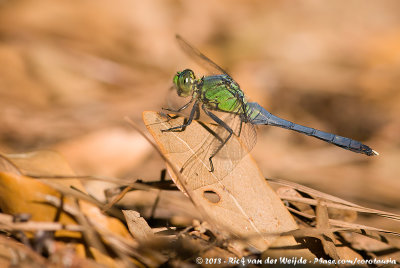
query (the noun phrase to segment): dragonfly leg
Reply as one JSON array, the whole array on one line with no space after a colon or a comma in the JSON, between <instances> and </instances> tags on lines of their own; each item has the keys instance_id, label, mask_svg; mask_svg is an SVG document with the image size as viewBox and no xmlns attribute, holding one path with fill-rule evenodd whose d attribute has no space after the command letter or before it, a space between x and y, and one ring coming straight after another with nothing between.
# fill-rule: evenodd
<instances>
[{"instance_id":1,"label":"dragonfly leg","mask_svg":"<svg viewBox=\"0 0 400 268\"><path fill-rule=\"evenodd\" d=\"M164 110L172 112L180 112L184 110L193 102L194 98L193 97L190 101L178 109L177 110L168 108L161 108Z\"/></svg>"},{"instance_id":2,"label":"dragonfly leg","mask_svg":"<svg viewBox=\"0 0 400 268\"><path fill-rule=\"evenodd\" d=\"M219 152L232 136L233 132L233 130L222 120L214 114L206 109L203 104L202 108L207 115L211 118L218 124L226 129L229 133L228 137L223 141L217 149L217 150L214 151L209 158L210 168L210 172L214 172L214 168L212 160L215 155Z\"/></svg>"},{"instance_id":3,"label":"dragonfly leg","mask_svg":"<svg viewBox=\"0 0 400 268\"><path fill-rule=\"evenodd\" d=\"M241 119L238 132L237 136L239 137L241 135L242 125L243 127L243 122Z\"/></svg>"},{"instance_id":4,"label":"dragonfly leg","mask_svg":"<svg viewBox=\"0 0 400 268\"><path fill-rule=\"evenodd\" d=\"M161 130L162 132L177 131L182 131L188 126L192 123L193 119L194 118L196 113L198 114L199 112L199 105L197 100L196 100L191 111L187 122L179 126L173 127L172 127L168 129ZM196 117L197 119L197 116Z\"/></svg>"}]
</instances>

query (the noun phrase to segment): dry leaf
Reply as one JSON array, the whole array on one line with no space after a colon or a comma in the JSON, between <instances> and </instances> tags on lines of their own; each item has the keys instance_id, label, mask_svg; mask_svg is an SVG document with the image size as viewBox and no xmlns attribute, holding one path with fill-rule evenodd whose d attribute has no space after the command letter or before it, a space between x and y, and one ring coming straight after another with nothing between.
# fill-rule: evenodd
<instances>
[{"instance_id":1,"label":"dry leaf","mask_svg":"<svg viewBox=\"0 0 400 268\"><path fill-rule=\"evenodd\" d=\"M129 230L134 237L135 238L140 241L145 241L150 239L154 237L152 230L143 217L140 217L140 215L138 212L131 210L123 210L123 212L127 222Z\"/></svg>"},{"instance_id":2,"label":"dry leaf","mask_svg":"<svg viewBox=\"0 0 400 268\"><path fill-rule=\"evenodd\" d=\"M339 260L339 256L336 250L335 243L335 238L333 233L329 231L328 231L330 227L329 223L329 219L327 207L323 205L319 202L317 206L316 214L316 218L317 228L324 229L328 230L320 236L319 237L322 243L325 253L333 259L335 260Z\"/></svg>"},{"instance_id":3,"label":"dry leaf","mask_svg":"<svg viewBox=\"0 0 400 268\"><path fill-rule=\"evenodd\" d=\"M184 118L179 118L170 120L154 112L144 112L143 117L145 124L155 139L162 152L168 160L168 164L173 165L173 169L169 168L170 173L177 186L188 195L202 214L213 226L215 231L223 236L241 237L247 239L249 244L260 251L265 250L277 238L277 234L298 228L291 216L278 197L265 181L250 155L246 155L228 175L221 179L216 178L217 168L223 168L224 164L228 163L229 159L213 158L216 173L206 171L207 165L202 163L200 159L192 156L209 136L209 132L198 122L194 122L182 132L161 132L161 130L169 128L174 125L182 124ZM188 174L183 173L173 174L173 170L178 171L184 166L188 159L200 162L195 165L199 168L193 171L193 177L184 177ZM201 184L196 180L203 180ZM292 243L296 244L293 239Z\"/></svg>"}]
</instances>

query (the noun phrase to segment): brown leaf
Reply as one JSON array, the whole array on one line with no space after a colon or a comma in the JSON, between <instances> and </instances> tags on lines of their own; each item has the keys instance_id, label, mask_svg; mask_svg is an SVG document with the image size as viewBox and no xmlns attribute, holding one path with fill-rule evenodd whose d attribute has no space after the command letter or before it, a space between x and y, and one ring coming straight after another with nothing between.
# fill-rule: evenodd
<instances>
[{"instance_id":1,"label":"brown leaf","mask_svg":"<svg viewBox=\"0 0 400 268\"><path fill-rule=\"evenodd\" d=\"M316 218L317 228L319 228L326 229L327 231L319 237L322 243L325 253L329 256L335 260L339 260L339 256L336 249L335 244L335 238L333 233L329 231L328 232L329 226L329 219L327 207L319 202L317 206L316 214Z\"/></svg>"},{"instance_id":2,"label":"brown leaf","mask_svg":"<svg viewBox=\"0 0 400 268\"><path fill-rule=\"evenodd\" d=\"M124 215L126 219L130 233L138 240L141 241L145 241L154 237L152 230L143 217L142 216L141 218L139 213L133 210L123 210Z\"/></svg>"},{"instance_id":3,"label":"brown leaf","mask_svg":"<svg viewBox=\"0 0 400 268\"><path fill-rule=\"evenodd\" d=\"M215 172L209 172L206 165L198 158L193 156L195 152L201 148L202 144L209 137L209 133L199 122L194 122L182 132L161 132L161 130L170 128L172 124L178 124L183 122L183 117L169 121L164 117L154 112L143 112L143 119L148 129L155 139L165 157L167 158L170 172L175 183L190 197L205 219L212 224L216 233L225 237L229 236L240 237L248 239L248 244L261 251L266 249L277 238L277 234L298 228L290 214L275 193L265 181L250 155L246 155L228 175L222 178L217 178L217 168L222 168L226 165L232 167L228 159L213 158ZM179 171L184 166L188 159L195 162L197 169L192 171L192 177L187 177L188 173L180 173ZM197 179L207 183L200 187Z\"/></svg>"}]
</instances>

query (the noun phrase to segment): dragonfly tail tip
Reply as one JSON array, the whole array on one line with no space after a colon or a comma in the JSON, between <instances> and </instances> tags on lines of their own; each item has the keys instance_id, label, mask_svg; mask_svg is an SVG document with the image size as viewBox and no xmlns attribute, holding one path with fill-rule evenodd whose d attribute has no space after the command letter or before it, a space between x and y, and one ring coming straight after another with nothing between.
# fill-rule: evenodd
<instances>
[{"instance_id":1,"label":"dragonfly tail tip","mask_svg":"<svg viewBox=\"0 0 400 268\"><path fill-rule=\"evenodd\" d=\"M373 155L380 155L377 151L373 150L372 151Z\"/></svg>"}]
</instances>

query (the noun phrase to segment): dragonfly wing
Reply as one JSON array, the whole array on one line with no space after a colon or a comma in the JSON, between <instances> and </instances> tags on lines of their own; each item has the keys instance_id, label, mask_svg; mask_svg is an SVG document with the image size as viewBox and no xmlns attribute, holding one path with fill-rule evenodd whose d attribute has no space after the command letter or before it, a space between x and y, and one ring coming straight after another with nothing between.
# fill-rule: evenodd
<instances>
[{"instance_id":1,"label":"dragonfly wing","mask_svg":"<svg viewBox=\"0 0 400 268\"><path fill-rule=\"evenodd\" d=\"M249 153L254 147L256 143L257 139L256 130L254 124L244 122L241 117L235 114L229 113L225 113L221 118L233 131L234 135L240 139L235 139L229 140L216 156L220 158L230 158L235 160L239 160ZM221 126L217 133L222 139L228 136L229 132L222 127Z\"/></svg>"},{"instance_id":2,"label":"dragonfly wing","mask_svg":"<svg viewBox=\"0 0 400 268\"><path fill-rule=\"evenodd\" d=\"M191 150L197 150L202 144L206 142L207 138L196 137L183 130L184 131L175 131L177 132L171 131L182 140L188 141L189 145L185 146L185 143L166 143L165 146L167 151L171 153L178 153L187 152ZM181 126L186 123L188 119L185 117L178 116L173 114L168 114L162 113L162 118L165 120L161 123L165 126L163 130L179 126Z\"/></svg>"},{"instance_id":3,"label":"dragonfly wing","mask_svg":"<svg viewBox=\"0 0 400 268\"><path fill-rule=\"evenodd\" d=\"M179 35L175 35L178 43L184 52L191 58L201 66L205 67L210 73L215 74L227 74L227 72L202 53L197 49L192 46Z\"/></svg>"},{"instance_id":4,"label":"dragonfly wing","mask_svg":"<svg viewBox=\"0 0 400 268\"><path fill-rule=\"evenodd\" d=\"M242 122L242 123L241 127L240 124L235 130L237 134L237 136L239 136L244 148L247 153L251 151L254 147L257 141L257 137L256 130L255 126L252 123L248 122Z\"/></svg>"},{"instance_id":5,"label":"dragonfly wing","mask_svg":"<svg viewBox=\"0 0 400 268\"><path fill-rule=\"evenodd\" d=\"M241 146L239 139L234 135L229 141L217 154L212 161L214 171L211 172L211 166L209 158L214 154L217 149L222 143L222 138L226 138L228 134L227 130L222 130L222 127L214 125L209 127L203 124L202 125L210 133L199 149L194 152L183 165L181 171L183 177L191 181L186 181L185 183L190 190L194 190L201 187L213 184L218 183L232 171L240 161L243 154L237 146ZM220 155L224 155L224 157L220 157Z\"/></svg>"},{"instance_id":6,"label":"dragonfly wing","mask_svg":"<svg viewBox=\"0 0 400 268\"><path fill-rule=\"evenodd\" d=\"M194 152L184 164L181 171L185 178L190 178L191 182L186 183L192 190L207 185L218 183L229 174L237 165L241 160L254 146L256 142L256 132L253 124L242 122L238 115L224 113L221 119L232 129L234 133L222 148L220 148L224 141L229 137L229 133L224 127L217 125L208 125L198 122L208 131L209 135L201 145L198 150ZM216 155L211 160L214 171L211 172L210 156Z\"/></svg>"}]
</instances>

